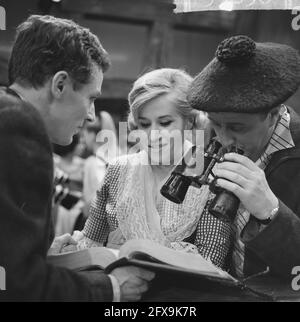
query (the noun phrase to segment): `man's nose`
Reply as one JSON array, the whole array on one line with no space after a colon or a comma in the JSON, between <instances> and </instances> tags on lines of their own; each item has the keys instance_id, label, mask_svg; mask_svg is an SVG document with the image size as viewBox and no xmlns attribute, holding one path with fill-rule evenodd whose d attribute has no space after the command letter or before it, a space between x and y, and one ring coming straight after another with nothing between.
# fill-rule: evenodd
<instances>
[{"instance_id":1,"label":"man's nose","mask_svg":"<svg viewBox=\"0 0 300 322\"><path fill-rule=\"evenodd\" d=\"M235 139L226 129L221 129L218 134L219 141L220 141L223 147L227 147L235 143L236 140Z\"/></svg>"},{"instance_id":2,"label":"man's nose","mask_svg":"<svg viewBox=\"0 0 300 322\"><path fill-rule=\"evenodd\" d=\"M87 117L87 121L92 122L94 122L96 120L95 109L94 104L88 112Z\"/></svg>"}]
</instances>

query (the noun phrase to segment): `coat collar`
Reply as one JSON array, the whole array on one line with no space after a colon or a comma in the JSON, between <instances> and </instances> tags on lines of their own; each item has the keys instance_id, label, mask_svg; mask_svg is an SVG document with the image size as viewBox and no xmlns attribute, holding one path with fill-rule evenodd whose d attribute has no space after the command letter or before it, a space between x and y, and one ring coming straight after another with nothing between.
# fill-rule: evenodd
<instances>
[{"instance_id":1,"label":"coat collar","mask_svg":"<svg viewBox=\"0 0 300 322\"><path fill-rule=\"evenodd\" d=\"M287 107L288 110L291 116L290 127L291 134L294 142L295 143L295 147L288 149L278 151L273 154L271 159L268 165L265 170L266 176L268 177L278 166L287 161L291 159L300 159L300 117L291 107Z\"/></svg>"},{"instance_id":2,"label":"coat collar","mask_svg":"<svg viewBox=\"0 0 300 322\"><path fill-rule=\"evenodd\" d=\"M298 149L300 148L300 117L291 107L287 107L289 112L291 116L290 129L294 143L295 143L295 148Z\"/></svg>"}]
</instances>

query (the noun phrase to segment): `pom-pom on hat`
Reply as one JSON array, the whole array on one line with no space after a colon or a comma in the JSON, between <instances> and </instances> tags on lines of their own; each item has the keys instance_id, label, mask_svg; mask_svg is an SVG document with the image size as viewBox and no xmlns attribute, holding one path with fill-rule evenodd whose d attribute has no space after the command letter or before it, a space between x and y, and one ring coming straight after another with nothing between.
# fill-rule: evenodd
<instances>
[{"instance_id":1,"label":"pom-pom on hat","mask_svg":"<svg viewBox=\"0 0 300 322\"><path fill-rule=\"evenodd\" d=\"M222 112L255 113L267 112L286 101L290 96L296 92L300 83L300 56L296 50L286 45L274 43L255 43L251 38L241 35L228 38L221 42L216 51L216 56L195 78L190 88L188 95L188 100L192 107L199 110L210 112Z\"/></svg>"}]
</instances>

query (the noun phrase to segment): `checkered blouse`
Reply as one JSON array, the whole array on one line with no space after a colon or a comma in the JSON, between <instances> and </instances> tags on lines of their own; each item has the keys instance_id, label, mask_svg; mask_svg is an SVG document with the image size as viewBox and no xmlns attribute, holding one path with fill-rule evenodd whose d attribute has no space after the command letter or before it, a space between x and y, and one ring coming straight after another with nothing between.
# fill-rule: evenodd
<instances>
[{"instance_id":1,"label":"checkered blouse","mask_svg":"<svg viewBox=\"0 0 300 322\"><path fill-rule=\"evenodd\" d=\"M102 187L97 191L97 195L90 208L90 214L83 231L85 237L84 240L85 247L90 247L100 245L96 243L106 244L109 233L117 229L119 224L117 217L116 206L122 183L120 183L120 177L126 170L127 165L118 162L109 166ZM194 244L201 255L206 258L211 260L214 264L220 267L224 267L226 256L229 250L231 241L231 233L229 225L220 221L207 212L208 204L207 203L199 219L188 232L188 237L180 241L187 241ZM187 217L186 210L191 209L197 213L192 204L182 210L182 205L175 204L162 197L156 206L161 220L161 229L166 238L174 236L174 232L182 227ZM190 186L188 191L189 197L192 203L199 195L199 189Z\"/></svg>"}]
</instances>

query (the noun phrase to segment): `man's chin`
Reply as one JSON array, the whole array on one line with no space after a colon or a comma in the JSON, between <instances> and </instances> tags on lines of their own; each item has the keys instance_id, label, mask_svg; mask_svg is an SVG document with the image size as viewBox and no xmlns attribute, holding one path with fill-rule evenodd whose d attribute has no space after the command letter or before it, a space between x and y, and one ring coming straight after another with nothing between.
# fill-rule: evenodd
<instances>
[{"instance_id":1,"label":"man's chin","mask_svg":"<svg viewBox=\"0 0 300 322\"><path fill-rule=\"evenodd\" d=\"M66 138L57 138L52 140L52 143L62 146L67 146L71 144L73 140L73 136Z\"/></svg>"}]
</instances>

